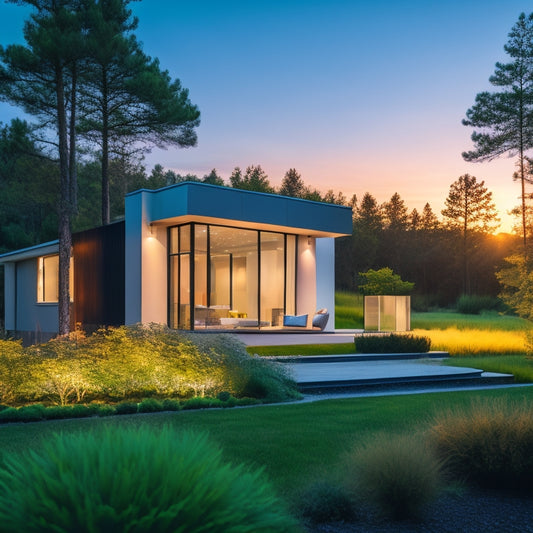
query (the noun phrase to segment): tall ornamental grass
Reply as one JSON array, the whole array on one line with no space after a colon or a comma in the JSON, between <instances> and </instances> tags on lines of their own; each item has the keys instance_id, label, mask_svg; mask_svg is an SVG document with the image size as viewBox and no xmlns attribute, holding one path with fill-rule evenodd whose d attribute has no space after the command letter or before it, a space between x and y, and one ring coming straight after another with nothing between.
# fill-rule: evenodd
<instances>
[{"instance_id":1,"label":"tall ornamental grass","mask_svg":"<svg viewBox=\"0 0 533 533\"><path fill-rule=\"evenodd\" d=\"M150 426L133 429L108 429L102 432L57 435L37 449L23 454L4 456L0 476L0 523L3 531L71 533L132 532L141 533L180 532L187 533L204 532L237 533L286 532L295 531L297 526L260 472L223 462L220 450L208 442L204 434L178 433L168 427L156 432Z\"/></svg>"},{"instance_id":2,"label":"tall ornamental grass","mask_svg":"<svg viewBox=\"0 0 533 533\"><path fill-rule=\"evenodd\" d=\"M422 335L430 338L432 349L438 351L448 351L452 356L463 355L497 355L526 354L524 331L505 331L470 329L459 329L454 327L441 330L437 329L433 330L422 330L416 329L412 333L416 335Z\"/></svg>"},{"instance_id":3,"label":"tall ornamental grass","mask_svg":"<svg viewBox=\"0 0 533 533\"><path fill-rule=\"evenodd\" d=\"M533 407L527 402L509 402L503 398L489 402L475 402L467 407L445 411L434 419L430 432L431 441L434 448L456 477L475 483L483 487L533 491L531 481L533 477Z\"/></svg>"},{"instance_id":4,"label":"tall ornamental grass","mask_svg":"<svg viewBox=\"0 0 533 533\"><path fill-rule=\"evenodd\" d=\"M427 444L426 439L420 435L396 435L383 433L375 435L361 444L357 445L347 457L344 474L350 487L364 501L371 502L383 515L397 520L418 518L422 515L427 505L435 499L441 487L442 481L442 463Z\"/></svg>"}]
</instances>

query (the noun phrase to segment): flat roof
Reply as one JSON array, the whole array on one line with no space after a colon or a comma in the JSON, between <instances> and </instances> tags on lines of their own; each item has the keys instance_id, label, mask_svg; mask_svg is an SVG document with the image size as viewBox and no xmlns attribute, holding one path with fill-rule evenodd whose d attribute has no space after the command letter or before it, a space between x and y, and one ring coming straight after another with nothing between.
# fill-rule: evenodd
<instances>
[{"instance_id":1,"label":"flat roof","mask_svg":"<svg viewBox=\"0 0 533 533\"><path fill-rule=\"evenodd\" d=\"M0 255L0 264L19 261L23 260L51 254L58 253L59 249L59 240L54 240L27 248L5 253Z\"/></svg>"},{"instance_id":2,"label":"flat roof","mask_svg":"<svg viewBox=\"0 0 533 533\"><path fill-rule=\"evenodd\" d=\"M145 196L147 223L167 225L183 223L190 221L221 223L250 227L262 227L297 233L314 235L318 237L334 237L352 234L352 211L349 207L268 193L245 190L196 182L183 182L155 190L143 189L129 193L126 197L132 197L140 194Z\"/></svg>"}]
</instances>

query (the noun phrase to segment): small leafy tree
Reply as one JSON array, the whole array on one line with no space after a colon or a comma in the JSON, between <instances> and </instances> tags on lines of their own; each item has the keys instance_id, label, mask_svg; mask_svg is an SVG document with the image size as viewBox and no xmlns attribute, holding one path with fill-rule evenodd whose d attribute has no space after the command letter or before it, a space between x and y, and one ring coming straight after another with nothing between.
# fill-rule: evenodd
<instances>
[{"instance_id":1,"label":"small leafy tree","mask_svg":"<svg viewBox=\"0 0 533 533\"><path fill-rule=\"evenodd\" d=\"M495 274L502 288L500 298L510 307L516 311L519 316L529 320L533 320L533 272L522 254L515 254L505 259L507 265Z\"/></svg>"},{"instance_id":2,"label":"small leafy tree","mask_svg":"<svg viewBox=\"0 0 533 533\"><path fill-rule=\"evenodd\" d=\"M379 270L371 269L364 273L359 273L361 280L359 287L360 292L365 295L408 295L414 288L414 283L401 280L400 276L393 273L392 269L388 268L383 268Z\"/></svg>"}]
</instances>

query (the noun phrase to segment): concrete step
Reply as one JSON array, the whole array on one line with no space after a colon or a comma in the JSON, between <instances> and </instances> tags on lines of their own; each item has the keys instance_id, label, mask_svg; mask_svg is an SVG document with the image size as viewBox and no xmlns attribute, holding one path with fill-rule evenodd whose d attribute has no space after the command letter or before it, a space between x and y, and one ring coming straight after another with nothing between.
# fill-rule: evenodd
<instances>
[{"instance_id":1,"label":"concrete step","mask_svg":"<svg viewBox=\"0 0 533 533\"><path fill-rule=\"evenodd\" d=\"M286 362L300 390L307 393L327 390L358 389L365 389L381 387L409 387L422 385L427 386L441 386L443 382L449 386L453 384L459 386L471 385L505 384L512 383L514 379L513 375L488 373L480 369L456 367L439 364L438 359L383 359L368 359L364 360L348 358L338 361L329 360L325 363L318 360L308 361L304 364L299 361L294 363Z\"/></svg>"},{"instance_id":2,"label":"concrete step","mask_svg":"<svg viewBox=\"0 0 533 533\"><path fill-rule=\"evenodd\" d=\"M303 393L345 392L349 391L364 392L382 390L392 390L401 391L409 389L415 390L421 387L432 390L445 389L454 389L496 386L514 384L514 375L487 373L481 371L459 376L414 376L402 378L396 378L392 377L375 379L313 382L298 382L298 389Z\"/></svg>"},{"instance_id":3,"label":"concrete step","mask_svg":"<svg viewBox=\"0 0 533 533\"><path fill-rule=\"evenodd\" d=\"M264 358L285 363L299 363L303 364L310 363L324 363L347 362L387 361L396 360L442 359L450 357L448 352L440 351L432 351L423 353L397 353L375 354L363 354L365 353L349 354L321 355L309 356L301 356L297 355L291 356L270 356Z\"/></svg>"}]
</instances>

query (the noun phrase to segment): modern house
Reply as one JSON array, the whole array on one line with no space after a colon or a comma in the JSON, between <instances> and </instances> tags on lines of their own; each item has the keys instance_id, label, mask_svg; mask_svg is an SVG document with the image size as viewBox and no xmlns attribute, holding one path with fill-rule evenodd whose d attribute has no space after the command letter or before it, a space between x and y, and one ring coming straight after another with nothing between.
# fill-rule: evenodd
<instances>
[{"instance_id":1,"label":"modern house","mask_svg":"<svg viewBox=\"0 0 533 533\"><path fill-rule=\"evenodd\" d=\"M347 207L193 182L185 182L156 190L139 190L125 196L125 220L110 225L73 234L71 295L73 323L89 329L104 325L162 322L172 328L191 330L283 330L288 323L310 330L314 313L320 308L329 309L329 318L325 330L334 328L334 237L352 234L351 209ZM0 255L0 262L5 268L5 329L30 341L49 337L57 333L58 240L29 248ZM292 323L286 316L300 316Z\"/></svg>"}]
</instances>

